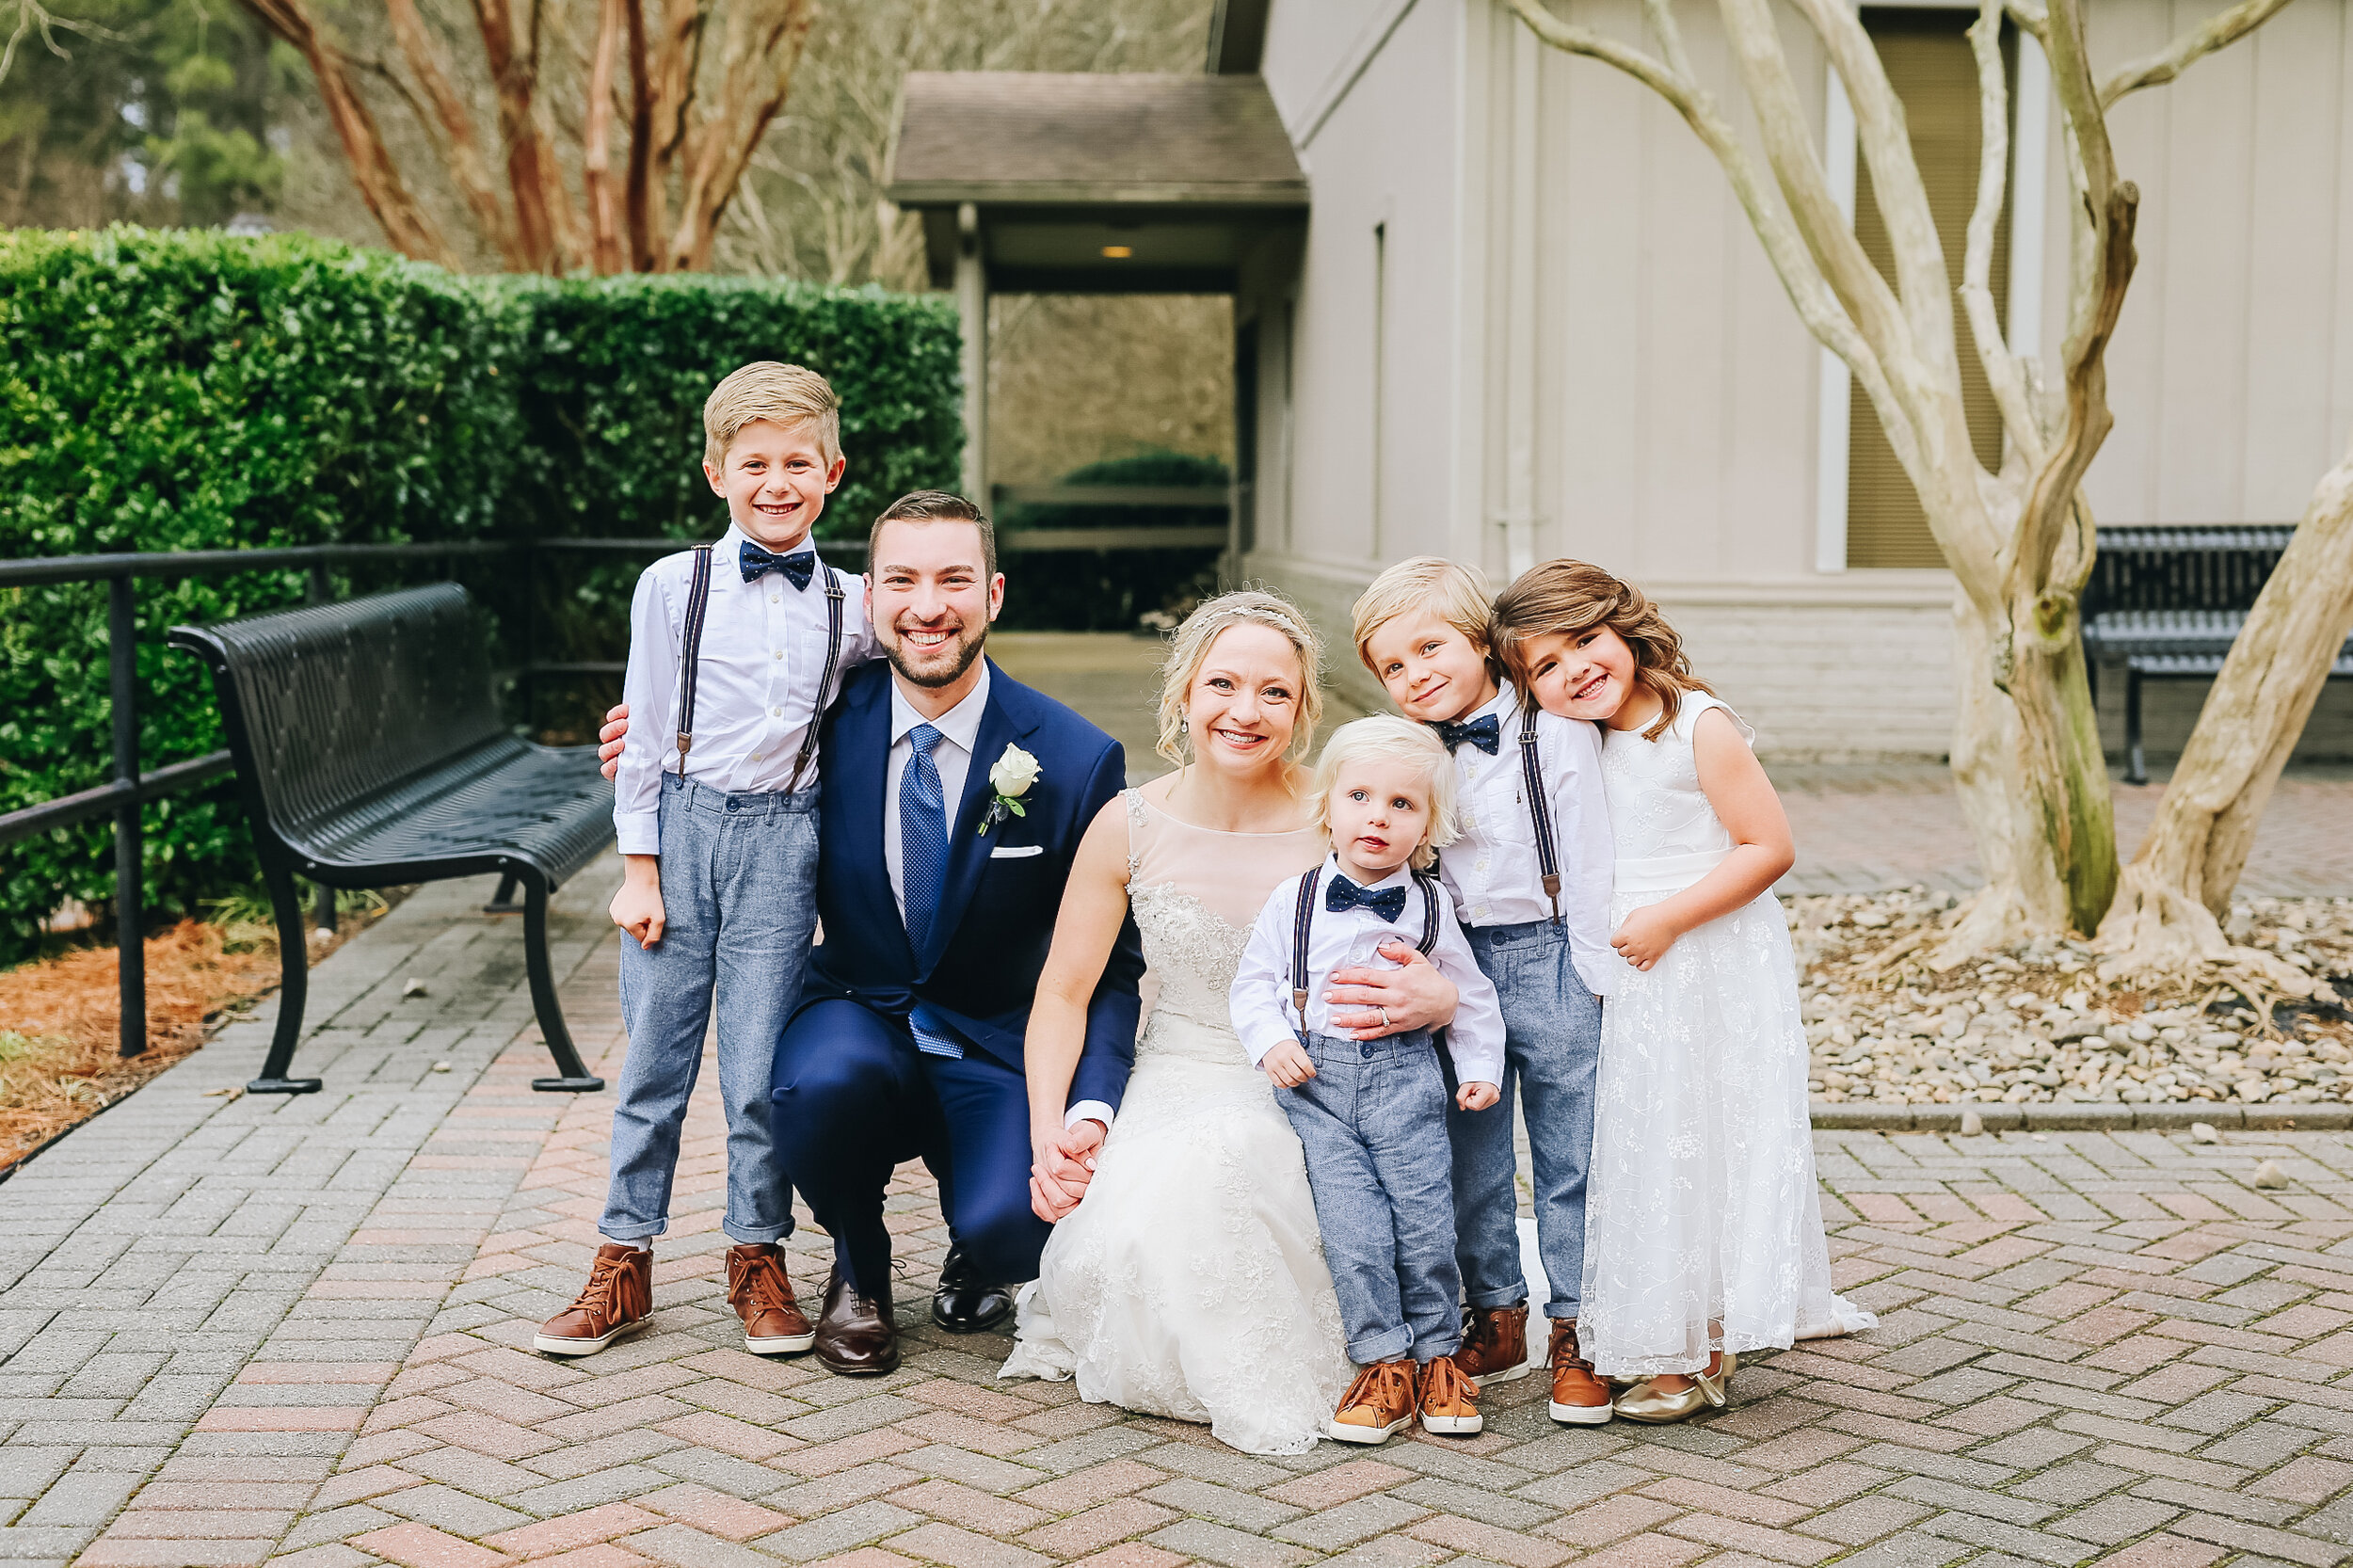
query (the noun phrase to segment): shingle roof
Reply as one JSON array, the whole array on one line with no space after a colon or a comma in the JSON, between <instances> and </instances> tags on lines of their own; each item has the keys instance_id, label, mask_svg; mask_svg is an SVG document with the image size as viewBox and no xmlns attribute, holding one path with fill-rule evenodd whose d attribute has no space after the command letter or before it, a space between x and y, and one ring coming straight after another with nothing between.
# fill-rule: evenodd
<instances>
[{"instance_id":1,"label":"shingle roof","mask_svg":"<svg viewBox=\"0 0 2353 1568\"><path fill-rule=\"evenodd\" d=\"M1265 85L1257 75L1159 75L1094 73L913 72L908 75L888 196L904 206L934 206L955 202L1055 204L1070 202L1180 203L1300 207L1307 202L1308 186Z\"/></svg>"}]
</instances>

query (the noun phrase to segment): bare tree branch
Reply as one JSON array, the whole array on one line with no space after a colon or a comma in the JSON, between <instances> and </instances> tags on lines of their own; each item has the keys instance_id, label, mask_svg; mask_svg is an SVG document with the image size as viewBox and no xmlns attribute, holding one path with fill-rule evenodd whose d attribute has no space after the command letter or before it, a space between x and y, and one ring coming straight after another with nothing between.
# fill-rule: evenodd
<instances>
[{"instance_id":1,"label":"bare tree branch","mask_svg":"<svg viewBox=\"0 0 2353 1568\"><path fill-rule=\"evenodd\" d=\"M2290 0L2242 0L2172 40L2163 50L2120 68L2099 87L2099 103L2105 109L2133 91L2171 82L2198 59L2222 49L2261 25Z\"/></svg>"},{"instance_id":2,"label":"bare tree branch","mask_svg":"<svg viewBox=\"0 0 2353 1568\"><path fill-rule=\"evenodd\" d=\"M2003 0L1982 0L1978 21L1968 30L1978 78L1981 136L1978 191L1968 226L1961 296L1977 350L2013 450L2032 471L2042 467L2046 442L2019 365L1996 312L1991 286L1992 255L2006 196L2009 155L2009 86L2001 57L1999 34L2004 16ZM2011 289L2036 286L2036 280L2011 279Z\"/></svg>"},{"instance_id":3,"label":"bare tree branch","mask_svg":"<svg viewBox=\"0 0 2353 1568\"><path fill-rule=\"evenodd\" d=\"M424 95L424 104L412 105L435 139L483 238L514 268L525 264L517 251L514 231L493 185L469 112L452 84L435 44L413 0L386 0L387 13L394 38Z\"/></svg>"},{"instance_id":4,"label":"bare tree branch","mask_svg":"<svg viewBox=\"0 0 2353 1568\"><path fill-rule=\"evenodd\" d=\"M54 33L60 28L98 41L118 41L123 36L92 22L55 15L36 0L9 0L0 10L14 10L15 16L6 44L0 46L0 83L5 81L20 45L28 35L37 32L44 47L57 58L71 58L70 53L56 42Z\"/></svg>"}]
</instances>

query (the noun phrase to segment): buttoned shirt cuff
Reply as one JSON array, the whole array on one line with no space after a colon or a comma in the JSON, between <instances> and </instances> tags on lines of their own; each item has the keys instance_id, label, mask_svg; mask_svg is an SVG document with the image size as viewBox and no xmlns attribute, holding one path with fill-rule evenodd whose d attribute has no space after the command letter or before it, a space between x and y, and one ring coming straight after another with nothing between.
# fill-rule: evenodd
<instances>
[{"instance_id":1,"label":"buttoned shirt cuff","mask_svg":"<svg viewBox=\"0 0 2353 1568\"><path fill-rule=\"evenodd\" d=\"M623 856L639 855L659 855L660 840L660 824L658 812L630 812L616 815L616 851Z\"/></svg>"},{"instance_id":2,"label":"buttoned shirt cuff","mask_svg":"<svg viewBox=\"0 0 2353 1568\"><path fill-rule=\"evenodd\" d=\"M1075 1103L1067 1110L1065 1117L1065 1130L1075 1128L1081 1120L1095 1120L1103 1125L1108 1132L1115 1112L1106 1102L1089 1099Z\"/></svg>"}]
</instances>

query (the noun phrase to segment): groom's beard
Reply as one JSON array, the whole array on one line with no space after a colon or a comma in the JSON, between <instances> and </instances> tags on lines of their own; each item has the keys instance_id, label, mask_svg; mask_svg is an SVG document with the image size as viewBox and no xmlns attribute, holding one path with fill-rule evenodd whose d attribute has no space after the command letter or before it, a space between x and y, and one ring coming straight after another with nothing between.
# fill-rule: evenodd
<instances>
[{"instance_id":1,"label":"groom's beard","mask_svg":"<svg viewBox=\"0 0 2353 1568\"><path fill-rule=\"evenodd\" d=\"M959 622L951 640L927 652L920 664L912 659L904 641L906 629L894 627L892 639L885 645L886 655L894 671L913 685L934 689L950 685L964 676L983 651L988 629L984 624L975 634L969 627Z\"/></svg>"}]
</instances>

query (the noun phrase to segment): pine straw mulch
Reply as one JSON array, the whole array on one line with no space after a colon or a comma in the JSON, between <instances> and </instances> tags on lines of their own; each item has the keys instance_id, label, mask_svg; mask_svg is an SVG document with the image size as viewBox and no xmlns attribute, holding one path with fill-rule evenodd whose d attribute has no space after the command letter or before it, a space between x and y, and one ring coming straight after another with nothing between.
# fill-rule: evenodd
<instances>
[{"instance_id":1,"label":"pine straw mulch","mask_svg":"<svg viewBox=\"0 0 2353 1568\"><path fill-rule=\"evenodd\" d=\"M189 920L151 936L144 943L149 1041L144 1054L127 1059L119 1055L119 969L113 947L81 949L0 972L0 1180L30 1155L130 1094L198 1048L224 1023L279 986L280 971L276 945L265 925L238 923L226 926ZM313 934L310 961L313 966L390 909L387 903L364 910L344 909L333 935Z\"/></svg>"}]
</instances>

